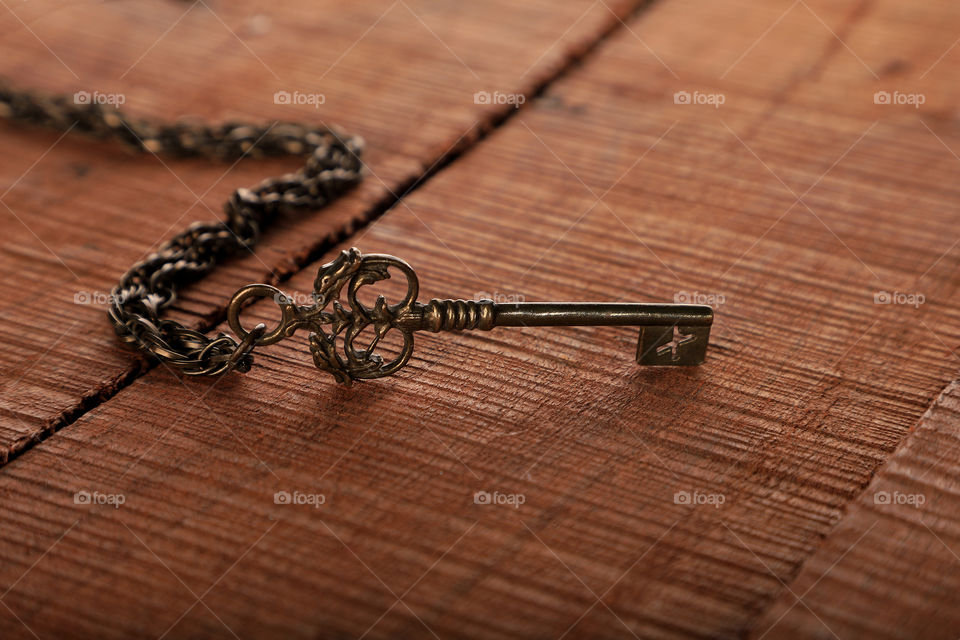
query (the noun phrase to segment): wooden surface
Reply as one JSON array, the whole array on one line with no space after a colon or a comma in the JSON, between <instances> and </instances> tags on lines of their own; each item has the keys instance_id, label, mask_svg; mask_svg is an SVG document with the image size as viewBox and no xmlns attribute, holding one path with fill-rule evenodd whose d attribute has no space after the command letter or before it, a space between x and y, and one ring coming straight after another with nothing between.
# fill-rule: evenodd
<instances>
[{"instance_id":1,"label":"wooden surface","mask_svg":"<svg viewBox=\"0 0 960 640\"><path fill-rule=\"evenodd\" d=\"M862 494L849 506L848 511L756 628L771 637L887 637L904 638L944 636L960 627L960 573L957 568L960 540L957 460L960 456L957 425L960 406L960 385L953 381L924 416L913 433L891 457Z\"/></svg>"},{"instance_id":2,"label":"wooden surface","mask_svg":"<svg viewBox=\"0 0 960 640\"><path fill-rule=\"evenodd\" d=\"M431 3L415 6L400 0L358 3L285 3L268 11L256 3L207 4L151 1L89 4L34 2L0 9L4 54L0 75L23 88L71 94L77 90L123 95L127 112L171 120L185 115L214 121L294 119L340 126L371 141L365 159L371 174L355 196L316 214L277 223L251 256L232 262L183 295L181 318L203 327L223 316L226 300L240 283L282 280L329 249L331 243L378 214L452 154L460 152L513 109L510 105L475 105L474 92L533 93L581 55L639 2L589 3L489 2L481 6ZM1 123L6 147L17 151L0 158L0 212L6 233L1 267L24 276L0 283L4 317L2 365L9 379L0 402L0 463L112 396L143 368L104 328L104 304L75 304L75 299L103 300L120 274L173 233L194 221L217 219L231 191L300 167L300 159L228 163L132 156L113 145ZM275 91L321 92L326 100L320 108L274 104Z\"/></svg>"},{"instance_id":3,"label":"wooden surface","mask_svg":"<svg viewBox=\"0 0 960 640\"><path fill-rule=\"evenodd\" d=\"M83 308L76 331L50 348L80 282L103 288L172 224L211 217L206 209L176 218L194 199L162 165L67 137L3 199L38 236L12 218L2 259L28 272L4 281L6 444L13 459L0 470L0 616L10 637L318 637L957 637L956 525L958 266L955 202L960 131L955 120L958 8L942 1L911 9L894 2L703 3L664 0L618 21L602 3L558 6L424 3L343 8L316 27L344 41L317 54L332 63L388 6L393 8L322 82L330 96L322 114L369 139L371 172L362 188L324 214L285 223L257 252L291 291L309 292L316 268L346 245L401 256L420 274L422 299L490 294L536 300L667 300L694 291L720 301L706 365L674 371L640 370L632 360L636 336L625 329L502 329L480 334L418 336L414 360L393 379L340 389L314 369L302 338L261 350L252 373L211 381L180 380L162 367L141 371L115 346L96 309ZM144 113L172 117L188 104L205 117L279 117L267 92L277 82L234 37L211 43L197 7L136 68ZM31 4L15 8L54 51L75 51L90 77L108 77L131 64L82 45L67 11L45 12ZM257 257L235 262L185 292L182 312L210 321L237 285L269 274ZM316 72L296 59L308 35L293 28L296 11L271 7L273 28L258 53L308 83ZM159 31L171 4L98 5L107 34L128 33L131 21ZM516 113L473 105L474 66L492 79L483 87L545 87ZM58 136L6 127L9 144L37 148L0 166L8 185ZM213 209L229 191L285 164L242 163L202 199ZM34 78L19 51L5 73L50 88L73 86L55 60ZM213 54L218 62L193 67L178 83L195 87L189 97L170 90L163 63ZM175 168L204 191L225 169L191 161ZM876 91L924 94L922 106L875 104ZM320 506L275 504L278 491L324 495ZM874 304L882 291L924 295L922 305ZM523 496L521 505L477 505L477 491ZM674 94L722 94L722 106L676 104ZM121 506L75 504L77 491L123 497ZM880 492L924 497L922 505L876 504ZM245 23L250 7L215 7L229 25ZM451 146L464 150L434 175L427 168ZM50 314L40 334L22 330L30 313ZM27 31L12 30L24 50L45 51ZM395 203L389 195L427 173L419 188ZM91 165L70 184L61 177L79 161ZM60 424L67 425L40 444L23 444ZM272 309L258 304L247 313L270 322ZM684 491L715 504L684 504ZM76 271L75 281L39 240ZM28 283L46 294L23 300Z\"/></svg>"}]
</instances>

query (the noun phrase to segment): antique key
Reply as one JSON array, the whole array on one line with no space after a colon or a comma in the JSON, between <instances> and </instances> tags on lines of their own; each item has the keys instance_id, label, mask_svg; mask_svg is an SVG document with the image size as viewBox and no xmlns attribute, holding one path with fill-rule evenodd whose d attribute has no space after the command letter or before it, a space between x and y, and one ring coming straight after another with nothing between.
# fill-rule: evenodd
<instances>
[{"instance_id":1,"label":"antique key","mask_svg":"<svg viewBox=\"0 0 960 640\"><path fill-rule=\"evenodd\" d=\"M712 307L703 305L627 303L498 303L491 300L433 300L425 304L418 302L419 283L416 274L407 263L393 256L378 254L363 255L354 247L321 267L315 280L312 306L299 306L277 288L263 284L251 284L237 291L229 303L227 316L229 325L241 341L232 361L238 362L256 346L273 344L303 328L310 330L310 349L317 367L332 374L339 383L350 384L353 380L379 378L393 374L407 363L413 351L414 331L435 331L490 330L498 326L639 326L640 331L636 356L638 364L660 366L699 365L704 361L713 315ZM391 306L381 294L371 309L357 300L359 288L390 278L391 267L403 273L407 280L407 292L401 301ZM239 317L243 305L252 299L272 297L281 310L281 322L269 333L262 323L249 332L242 327ZM404 340L399 355L388 361L375 352L377 344L391 330L399 330ZM372 338L364 348L354 343L367 327L372 328Z\"/></svg>"}]
</instances>

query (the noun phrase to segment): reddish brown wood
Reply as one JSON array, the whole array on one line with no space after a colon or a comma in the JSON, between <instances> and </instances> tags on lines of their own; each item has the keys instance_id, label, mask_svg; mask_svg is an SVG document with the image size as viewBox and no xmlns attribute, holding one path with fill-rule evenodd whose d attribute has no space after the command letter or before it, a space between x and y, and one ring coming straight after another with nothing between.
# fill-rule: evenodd
<instances>
[{"instance_id":1,"label":"reddish brown wood","mask_svg":"<svg viewBox=\"0 0 960 640\"><path fill-rule=\"evenodd\" d=\"M489 333L423 336L410 366L392 379L342 389L314 370L302 337L260 351L254 372L217 381L181 381L159 367L0 470L0 584L13 585L2 600L13 636L55 636L65 628L82 637L272 637L643 637L736 637L757 634L782 611L785 585L806 584L859 525L858 511L880 469L956 373L958 330L955 181L960 132L946 114L956 106L949 66L929 68L955 41L956 8L943 2L925 6L905 25L902 3L814 3L744 8L743 4L666 1L615 32L587 62L347 244L403 256L418 269L423 299L490 293L536 300L669 300L687 291L722 297L708 362L698 370L642 371L631 361L636 335L625 329L500 329ZM943 552L907 536L909 584L923 584L949 606L951 583L933 568ZM874 91L925 91L931 99L919 109L873 104ZM842 619L836 583L811 592L812 607ZM676 91L723 92L722 108L674 104ZM955 614L931 604L923 621L930 636L949 632ZM277 490L324 494L321 507L274 504ZM524 495L521 507L476 505L476 490ZM924 293L921 307L874 304L879 291ZM74 504L77 491L124 495L120 508ZM319 259L284 284L289 291L309 291ZM680 491L723 497L720 506L677 503ZM783 619L784 629L814 630L796 609ZM930 526L955 545L955 527L945 517ZM882 604L898 587L890 578L874 601ZM257 304L249 318L270 321L271 309ZM867 581L871 574L848 569L836 576ZM869 591L849 610L864 615ZM929 473L955 473L949 460Z\"/></svg>"},{"instance_id":2,"label":"reddish brown wood","mask_svg":"<svg viewBox=\"0 0 960 640\"><path fill-rule=\"evenodd\" d=\"M916 638L953 638L960 623L960 525L960 484L958 427L960 423L960 382L951 383L857 500L850 505L845 515L792 583L754 628L756 637L814 637L835 634L840 637Z\"/></svg>"},{"instance_id":3,"label":"reddish brown wood","mask_svg":"<svg viewBox=\"0 0 960 640\"><path fill-rule=\"evenodd\" d=\"M446 155L466 148L513 107L473 103L476 90L533 93L640 3L624 0L608 3L492 2L481 5L403 1L360 3L284 3L266 8L255 3L138 2L81 4L34 2L0 7L3 47L0 74L21 87L52 92L95 91L125 95L124 111L170 120L186 114L211 121L292 119L337 125L367 138L370 175L358 192L320 213L280 222L265 236L255 255L235 261L186 293L180 305L192 325L216 315L239 283L283 279L319 251L378 213ZM231 191L299 167L299 159L213 164L206 161L132 157L117 146L1 123L6 152L0 160L0 216L5 234L0 266L13 276L0 283L3 315L0 367L7 381L0 401L0 463L111 395L139 372L135 358L116 344L101 305L74 305L76 294L95 300L109 293L119 275L167 237L196 220L216 219ZM274 104L275 91L322 91L327 101L318 108Z\"/></svg>"}]
</instances>

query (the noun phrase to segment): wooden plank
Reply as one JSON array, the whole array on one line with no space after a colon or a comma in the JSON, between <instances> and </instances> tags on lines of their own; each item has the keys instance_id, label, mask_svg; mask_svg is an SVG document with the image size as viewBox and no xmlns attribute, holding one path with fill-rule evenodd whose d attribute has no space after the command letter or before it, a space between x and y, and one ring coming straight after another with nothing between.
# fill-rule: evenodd
<instances>
[{"instance_id":1,"label":"wooden plank","mask_svg":"<svg viewBox=\"0 0 960 640\"><path fill-rule=\"evenodd\" d=\"M960 528L958 524L960 479L960 381L951 383L908 437L859 496L801 572L754 628L757 637L799 637L954 638L960 622Z\"/></svg>"},{"instance_id":2,"label":"wooden plank","mask_svg":"<svg viewBox=\"0 0 960 640\"><path fill-rule=\"evenodd\" d=\"M369 180L354 194L320 214L282 221L264 238L255 255L236 260L193 289L182 299L182 317L195 326L210 326L239 282L283 279L321 249L379 212L447 153L463 150L512 109L511 105L474 104L475 91L533 93L640 3L622 0L602 5L585 0L566 3L497 1L475 4L383 0L369 3L289 2L266 8L255 2L207 3L149 2L76 4L53 2L17 3L0 8L4 45L0 74L19 87L69 94L79 90L124 96L124 111L170 121L184 114L215 122L231 119L258 122L279 119L336 124L368 139ZM205 161L131 156L116 146L2 123L3 147L16 151L0 157L0 215L4 231L0 263L5 272L23 274L0 282L3 318L0 366L7 381L0 404L0 463L112 395L139 373L139 364L129 352L119 348L105 319L104 305L75 304L75 300L104 300L121 273L166 238L194 221L216 219L230 192L299 167L297 158L218 165ZM321 92L326 101L321 106L274 104L277 91Z\"/></svg>"},{"instance_id":3,"label":"wooden plank","mask_svg":"<svg viewBox=\"0 0 960 640\"><path fill-rule=\"evenodd\" d=\"M355 194L318 215L280 222L264 239L254 255L235 261L184 295L180 319L201 327L222 314L224 302L239 282L283 279L318 250L374 215L445 155L467 147L511 106L473 104L475 90L532 93L638 4L619 0L606 7L586 2L565 3L562 7L535 3L488 3L481 7L408 2L287 4L265 11L254 3L230 3L224 6L154 2L66 6L51 11L51 2L23 5L2 15L9 54L0 65L0 73L23 86L60 92L82 89L125 95L124 110L169 120L186 113L213 121L291 119L337 124L371 141L365 159L373 174ZM29 260L29 273L5 283L0 291L5 316L3 368L12 381L4 391L0 424L0 463L126 385L141 368L129 352L118 348L104 320L102 305L74 305L75 298L102 299L120 273L160 241L195 220L214 219L232 190L297 167L297 159L218 166L205 162L130 157L114 146L4 125L7 146L21 150L0 160L0 184L4 187L5 269L14 270ZM276 90L322 91L327 101L318 108L273 104ZM48 295L23 296L25 282ZM307 26L301 18L304 14L325 16Z\"/></svg>"},{"instance_id":4,"label":"wooden plank","mask_svg":"<svg viewBox=\"0 0 960 640\"><path fill-rule=\"evenodd\" d=\"M542 637L738 637L750 631L811 555L956 371L950 346L958 344L953 157L942 145L960 148L958 127L938 119L934 137L912 113L871 103L879 81L862 66L855 73L833 34L882 31L900 16L892 3L807 3L745 12L740 4L667 2L631 22L578 70L350 242L366 251L395 253L416 266L424 299L486 292L535 300L670 300L683 292L723 296L707 365L684 371L640 371L631 360L635 335L620 329L504 329L482 334L424 336L409 367L391 380L340 389L314 370L301 338L263 349L253 373L214 381L181 381L159 368L0 471L5 518L0 523L0 583L13 585L3 600L15 635L52 635L65 628L85 637L201 636ZM955 37L920 20L902 35L919 68L933 64ZM722 108L674 104L675 91L714 91L702 80L733 65ZM878 69L900 50L879 40L855 53ZM875 305L875 293L923 292L923 305ZM477 490L524 496L522 506L474 504ZM323 506L275 504L278 490L326 497ZM124 498L121 507L73 503L80 491ZM304 268L284 287L309 292L314 272ZM952 9L936 2L920 18L948 23ZM681 491L723 504L684 504ZM936 88L950 81L940 70L926 77ZM256 305L250 318L271 319L271 309ZM866 101L843 101L847 91L861 92ZM775 21L769 40L755 41Z\"/></svg>"}]
</instances>

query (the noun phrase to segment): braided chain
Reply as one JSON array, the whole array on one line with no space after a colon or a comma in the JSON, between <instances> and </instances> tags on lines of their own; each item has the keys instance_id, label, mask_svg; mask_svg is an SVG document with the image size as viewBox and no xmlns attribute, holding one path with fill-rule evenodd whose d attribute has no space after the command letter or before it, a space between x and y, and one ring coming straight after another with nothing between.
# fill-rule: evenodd
<instances>
[{"instance_id":1,"label":"braided chain","mask_svg":"<svg viewBox=\"0 0 960 640\"><path fill-rule=\"evenodd\" d=\"M122 342L147 354L188 375L217 375L232 369L248 371L252 363L252 339L240 344L224 333L212 338L170 320L160 320L160 314L176 300L176 286L208 274L220 260L255 245L261 230L280 212L297 209L316 209L324 207L362 179L362 139L295 123L276 123L265 127L232 122L214 126L185 121L169 124L159 124L129 117L112 107L87 101L79 105L74 96L47 96L14 90L0 81L0 117L65 130L72 129L99 138L119 141L134 150L180 157L201 156L219 160L286 155L309 155L305 165L296 172L265 180L255 187L237 189L224 206L225 222L195 223L163 244L160 249L126 272L112 292L109 318Z\"/></svg>"}]
</instances>

